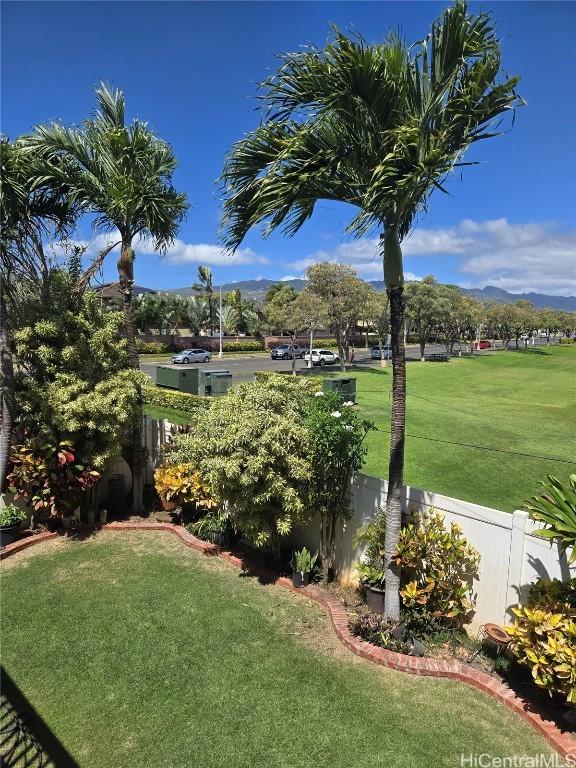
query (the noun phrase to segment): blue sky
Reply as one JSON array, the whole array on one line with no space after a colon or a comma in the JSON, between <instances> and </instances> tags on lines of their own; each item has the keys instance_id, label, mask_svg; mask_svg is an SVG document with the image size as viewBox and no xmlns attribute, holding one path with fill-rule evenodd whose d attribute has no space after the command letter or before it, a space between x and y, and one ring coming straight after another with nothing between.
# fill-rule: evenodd
<instances>
[{"instance_id":1,"label":"blue sky","mask_svg":"<svg viewBox=\"0 0 576 768\"><path fill-rule=\"evenodd\" d=\"M161 288L189 286L194 280L198 263L211 263L217 282L263 277L300 276L307 265L324 258L352 264L366 279L382 279L373 239L352 240L342 233L352 211L333 203L322 203L298 235L288 240L278 234L264 240L257 231L250 234L234 258L227 258L217 245L218 195L214 182L221 172L224 155L232 143L258 124L255 98L256 84L276 67L276 54L310 43L322 45L328 37L330 23L361 32L369 41L381 41L390 27L400 28L409 42L422 38L446 4L433 2L2 2L2 132L12 138L51 118L70 123L82 121L94 108L93 86L102 80L125 90L128 116L143 118L174 147L179 163L174 184L188 194L192 206L175 245L162 260L144 244L137 257L136 276L138 284ZM576 294L576 138L575 75L576 4L569 2L495 2L469 5L472 10L493 10L502 44L504 71L523 76L519 90L529 105L518 112L515 127L509 134L476 145L469 158L483 161L449 182L450 196L435 194L429 211L405 244L405 267L410 276L436 275L439 279L467 286L494 284L516 293L528 290L567 295ZM115 258L109 257L104 278L115 279ZM91 238L87 221L77 236L80 240Z\"/></svg>"}]
</instances>

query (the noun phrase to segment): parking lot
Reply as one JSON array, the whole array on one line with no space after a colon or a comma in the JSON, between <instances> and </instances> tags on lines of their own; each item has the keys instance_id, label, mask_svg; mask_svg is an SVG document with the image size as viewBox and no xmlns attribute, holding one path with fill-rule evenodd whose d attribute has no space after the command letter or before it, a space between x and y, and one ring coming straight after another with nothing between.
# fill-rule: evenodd
<instances>
[{"instance_id":1,"label":"parking lot","mask_svg":"<svg viewBox=\"0 0 576 768\"><path fill-rule=\"evenodd\" d=\"M260 354L252 356L248 354L244 356L226 357L219 359L216 354L210 363L192 363L188 366L196 366L212 370L229 370L233 375L233 382L251 381L256 371L267 371L290 372L292 368L292 360L272 360L269 355ZM370 349L356 348L354 356L354 366L368 366L375 367L379 366L379 361L371 359ZM156 375L156 366L164 363L152 362L141 362L141 368L154 382ZM418 361L420 357L419 348L415 346L408 346L406 352L407 361ZM428 344L426 348L426 356L445 352L445 345ZM307 371L307 361L298 359L296 365L296 371ZM340 369L337 364L323 367L323 372L333 371L337 373ZM545 339L536 339L537 345L545 344ZM491 350L483 350L474 354L489 354Z\"/></svg>"}]
</instances>

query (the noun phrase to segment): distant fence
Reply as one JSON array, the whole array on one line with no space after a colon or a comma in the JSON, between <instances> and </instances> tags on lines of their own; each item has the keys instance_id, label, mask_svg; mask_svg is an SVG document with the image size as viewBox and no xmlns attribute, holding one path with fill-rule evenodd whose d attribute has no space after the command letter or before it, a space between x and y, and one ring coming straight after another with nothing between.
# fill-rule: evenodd
<instances>
[{"instance_id":1,"label":"distant fence","mask_svg":"<svg viewBox=\"0 0 576 768\"><path fill-rule=\"evenodd\" d=\"M505 624L512 620L511 608L525 601L529 585L539 577L569 579L569 572L566 555L560 556L557 545L535 534L535 525L524 511L507 513L465 501L406 486L403 495L403 509L407 514L417 509L423 511L434 509L444 514L446 523L456 522L461 526L467 539L481 554L478 579L474 583L476 598L476 611L472 627L489 621ZM337 536L335 569L338 580L347 585L355 581L354 566L362 557L362 550L354 547L353 542L357 528L374 518L385 505L388 481L360 474L353 482L353 515ZM170 437L171 431L178 430L178 426L148 418L145 421L145 443L150 453L150 472L162 461L162 446ZM304 527L294 531L290 540L295 547L306 546L313 551L319 549L319 524L317 520Z\"/></svg>"}]
</instances>

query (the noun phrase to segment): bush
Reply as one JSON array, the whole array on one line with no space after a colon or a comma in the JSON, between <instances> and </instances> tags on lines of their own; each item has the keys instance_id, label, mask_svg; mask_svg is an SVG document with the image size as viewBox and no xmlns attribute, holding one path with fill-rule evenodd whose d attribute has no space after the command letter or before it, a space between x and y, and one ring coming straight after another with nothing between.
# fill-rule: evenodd
<instances>
[{"instance_id":1,"label":"bush","mask_svg":"<svg viewBox=\"0 0 576 768\"><path fill-rule=\"evenodd\" d=\"M0 527L6 527L18 525L21 522L26 518L26 512L12 503L0 508Z\"/></svg>"},{"instance_id":2,"label":"bush","mask_svg":"<svg viewBox=\"0 0 576 768\"><path fill-rule=\"evenodd\" d=\"M575 343L575 339L566 337L563 337L559 339L559 343L562 344L571 344Z\"/></svg>"},{"instance_id":3,"label":"bush","mask_svg":"<svg viewBox=\"0 0 576 768\"><path fill-rule=\"evenodd\" d=\"M193 505L196 511L205 510L210 510L218 505L217 501L211 496L201 482L198 474L190 464L182 464L171 466L165 466L155 470L155 483L158 494L163 501L175 503L180 506L185 505Z\"/></svg>"},{"instance_id":4,"label":"bush","mask_svg":"<svg viewBox=\"0 0 576 768\"><path fill-rule=\"evenodd\" d=\"M519 662L529 667L534 681L538 686L547 690L551 695L555 692L565 697L568 703L576 704L576 611L575 606L576 580L572 580L564 594L564 588L560 589L558 583L536 584L532 591L531 599L540 599L540 604L513 609L516 619L514 625L505 629L511 638L510 648Z\"/></svg>"},{"instance_id":5,"label":"bush","mask_svg":"<svg viewBox=\"0 0 576 768\"><path fill-rule=\"evenodd\" d=\"M265 345L263 340L261 341L223 341L223 352L244 352L261 351L265 350Z\"/></svg>"},{"instance_id":6,"label":"bush","mask_svg":"<svg viewBox=\"0 0 576 768\"><path fill-rule=\"evenodd\" d=\"M37 513L57 517L71 514L79 507L83 493L100 479L100 474L96 471L77 463L76 448L66 443L56 445L29 438L24 444L14 447L10 456L11 470L7 478L9 492L14 493L16 499L21 498Z\"/></svg>"},{"instance_id":7,"label":"bush","mask_svg":"<svg viewBox=\"0 0 576 768\"><path fill-rule=\"evenodd\" d=\"M458 624L468 623L473 615L472 579L476 577L480 557L478 552L467 542L459 525L453 522L449 530L445 528L443 515L432 512L420 520L407 526L401 531L397 551L397 563L400 567L404 586L400 592L404 605L408 608L423 610L434 617L446 617Z\"/></svg>"},{"instance_id":8,"label":"bush","mask_svg":"<svg viewBox=\"0 0 576 768\"><path fill-rule=\"evenodd\" d=\"M197 416L199 412L208 407L209 403L209 399L205 397L187 393L175 391L154 386L146 386L142 388L144 404L154 406L161 408L167 408L179 410L191 416Z\"/></svg>"},{"instance_id":9,"label":"bush","mask_svg":"<svg viewBox=\"0 0 576 768\"><path fill-rule=\"evenodd\" d=\"M142 341L144 340L137 339L137 350L139 354L161 354L169 352L169 348L167 344L152 341L148 342Z\"/></svg>"}]
</instances>

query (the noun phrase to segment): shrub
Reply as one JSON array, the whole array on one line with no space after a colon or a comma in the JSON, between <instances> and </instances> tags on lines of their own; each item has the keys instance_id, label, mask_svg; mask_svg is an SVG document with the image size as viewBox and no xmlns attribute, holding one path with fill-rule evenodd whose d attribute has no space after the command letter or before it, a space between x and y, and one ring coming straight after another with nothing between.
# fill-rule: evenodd
<instances>
[{"instance_id":1,"label":"shrub","mask_svg":"<svg viewBox=\"0 0 576 768\"><path fill-rule=\"evenodd\" d=\"M100 478L99 472L77 463L76 448L66 443L55 445L30 438L24 444L15 446L10 456L11 470L7 478L8 490L15 494L15 498L23 498L36 513L57 517L71 514L80 504L82 494Z\"/></svg>"},{"instance_id":2,"label":"shrub","mask_svg":"<svg viewBox=\"0 0 576 768\"><path fill-rule=\"evenodd\" d=\"M223 352L244 352L261 351L265 350L265 345L263 340L261 341L223 341Z\"/></svg>"},{"instance_id":3,"label":"shrub","mask_svg":"<svg viewBox=\"0 0 576 768\"><path fill-rule=\"evenodd\" d=\"M400 592L404 605L408 608L423 609L434 617L446 617L458 624L468 623L473 615L472 579L476 577L480 557L478 552L467 542L459 525L453 522L447 530L442 514L432 512L421 519L408 525L401 531L397 551L397 563L401 568L403 587Z\"/></svg>"},{"instance_id":4,"label":"shrub","mask_svg":"<svg viewBox=\"0 0 576 768\"><path fill-rule=\"evenodd\" d=\"M142 388L144 404L164 408L169 408L179 410L191 416L197 416L201 411L209 406L209 399L205 397L187 393L175 391L154 386L146 386Z\"/></svg>"},{"instance_id":5,"label":"shrub","mask_svg":"<svg viewBox=\"0 0 576 768\"><path fill-rule=\"evenodd\" d=\"M235 525L258 545L270 545L278 555L281 536L289 534L295 524L309 520L308 496L310 469L308 435L301 417L312 396L310 384L305 377L274 376L248 384L242 384L211 402L208 409L199 411L195 432L177 436L166 455L168 463L192 463L212 493L228 504L233 513Z\"/></svg>"},{"instance_id":6,"label":"shrub","mask_svg":"<svg viewBox=\"0 0 576 768\"><path fill-rule=\"evenodd\" d=\"M293 552L292 565L293 571L298 572L303 576L307 573L309 573L314 569L318 556L316 552L313 556L305 546L302 550Z\"/></svg>"},{"instance_id":7,"label":"shrub","mask_svg":"<svg viewBox=\"0 0 576 768\"><path fill-rule=\"evenodd\" d=\"M566 337L563 337L559 339L559 343L562 344L571 344L575 343L575 339Z\"/></svg>"},{"instance_id":8,"label":"shrub","mask_svg":"<svg viewBox=\"0 0 576 768\"><path fill-rule=\"evenodd\" d=\"M425 651L424 646L411 629L405 622L394 622L372 613L358 614L349 621L349 628L351 633L375 645L401 653L412 655L423 655Z\"/></svg>"},{"instance_id":9,"label":"shrub","mask_svg":"<svg viewBox=\"0 0 576 768\"><path fill-rule=\"evenodd\" d=\"M354 538L354 547L364 547L364 560L356 565L356 571L363 583L380 589L384 588L385 572L383 559L384 551L385 525L386 520L384 511L379 509L374 520L370 521L359 528Z\"/></svg>"},{"instance_id":10,"label":"shrub","mask_svg":"<svg viewBox=\"0 0 576 768\"><path fill-rule=\"evenodd\" d=\"M571 704L576 704L576 611L574 607L574 595L569 599L562 598L555 600L550 591L550 587L544 587L544 598L541 606L515 608L513 611L516 617L514 625L505 629L510 636L510 647L517 660L530 668L534 683L551 693L558 692ZM569 590L574 591L574 582ZM540 591L542 587L537 587L536 592Z\"/></svg>"},{"instance_id":11,"label":"shrub","mask_svg":"<svg viewBox=\"0 0 576 768\"><path fill-rule=\"evenodd\" d=\"M151 341L147 342L139 339L137 339L137 350L139 354L161 354L169 352L169 346L163 343Z\"/></svg>"},{"instance_id":12,"label":"shrub","mask_svg":"<svg viewBox=\"0 0 576 768\"><path fill-rule=\"evenodd\" d=\"M0 508L0 527L8 527L16 525L26 518L26 512L12 503Z\"/></svg>"},{"instance_id":13,"label":"shrub","mask_svg":"<svg viewBox=\"0 0 576 768\"><path fill-rule=\"evenodd\" d=\"M218 505L217 501L211 496L203 485L198 474L190 464L179 464L181 465L165 466L155 470L155 481L156 489L161 499L168 502L173 502L180 506L185 504L194 505L197 511L202 510L209 510Z\"/></svg>"}]
</instances>

